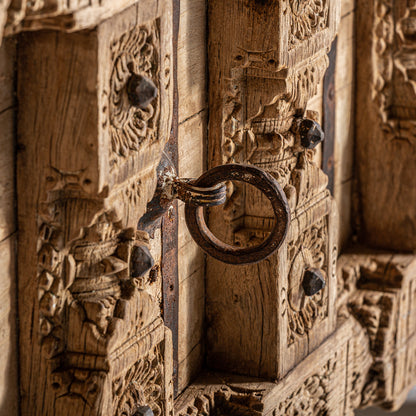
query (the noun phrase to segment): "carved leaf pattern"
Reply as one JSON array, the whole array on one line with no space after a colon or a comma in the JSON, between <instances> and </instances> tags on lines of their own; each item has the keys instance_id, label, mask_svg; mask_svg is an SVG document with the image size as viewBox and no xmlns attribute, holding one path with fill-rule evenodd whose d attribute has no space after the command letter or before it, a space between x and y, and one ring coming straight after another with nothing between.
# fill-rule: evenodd
<instances>
[{"instance_id":1,"label":"carved leaf pattern","mask_svg":"<svg viewBox=\"0 0 416 416\"><path fill-rule=\"evenodd\" d=\"M414 28L416 16L416 7L409 2L403 16L396 16L394 0L376 0L374 8L373 39L372 43L373 67L372 73L373 77L372 97L376 104L382 124L384 135L390 140L396 138L414 140L414 130L415 126L414 117L414 110L412 104L403 107L403 96L407 97L410 104L416 100L416 74L414 68L414 55L415 45Z\"/></svg>"},{"instance_id":2,"label":"carved leaf pattern","mask_svg":"<svg viewBox=\"0 0 416 416\"><path fill-rule=\"evenodd\" d=\"M142 358L124 374L116 378L113 382L113 391L115 416L130 416L134 415L137 407L146 405L151 408L155 416L160 416L165 415L163 395L164 395L164 371L160 345L155 345L147 356Z\"/></svg>"},{"instance_id":3,"label":"carved leaf pattern","mask_svg":"<svg viewBox=\"0 0 416 416\"><path fill-rule=\"evenodd\" d=\"M289 3L290 8L291 28L289 43L289 47L294 47L299 43L311 37L316 33L324 29L328 26L328 16L329 4L328 0L290 0Z\"/></svg>"},{"instance_id":4,"label":"carved leaf pattern","mask_svg":"<svg viewBox=\"0 0 416 416\"><path fill-rule=\"evenodd\" d=\"M299 415L316 416L324 416L328 414L327 404L331 378L336 368L337 362L337 356L327 362L321 372L308 377L301 386L297 389L284 401L280 403L275 413L276 416L295 416Z\"/></svg>"},{"instance_id":5,"label":"carved leaf pattern","mask_svg":"<svg viewBox=\"0 0 416 416\"><path fill-rule=\"evenodd\" d=\"M160 113L160 100L159 96L144 109L132 106L128 99L126 88L127 82L133 73L145 76L153 81L159 89L159 79L160 65L158 53L160 46L159 32L157 22L153 22L133 29L123 34L112 46L113 71L111 75L109 93L104 93L108 98L108 107L104 107L105 119L104 126L109 125L112 146L111 165L117 164L120 158L127 158L131 152L137 152L144 141L150 143L158 139L158 125Z\"/></svg>"},{"instance_id":6,"label":"carved leaf pattern","mask_svg":"<svg viewBox=\"0 0 416 416\"><path fill-rule=\"evenodd\" d=\"M297 337L305 336L309 330L313 328L315 324L323 319L327 315L328 309L327 301L328 295L328 290L326 287L313 296L307 297L304 293L302 287L303 274L307 267L313 267L321 270L323 276L327 276L328 264L328 260L326 252L326 248L328 237L326 219L321 219L310 228L303 233L295 242L291 242L288 247L289 260L290 264L288 300L288 319L289 323L288 332L288 345L292 344Z\"/></svg>"}]
</instances>

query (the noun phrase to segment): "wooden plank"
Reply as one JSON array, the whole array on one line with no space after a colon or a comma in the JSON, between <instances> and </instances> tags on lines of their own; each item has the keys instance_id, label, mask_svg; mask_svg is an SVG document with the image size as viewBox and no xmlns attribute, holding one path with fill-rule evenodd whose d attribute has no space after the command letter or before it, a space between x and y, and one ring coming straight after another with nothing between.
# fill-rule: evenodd
<instances>
[{"instance_id":1,"label":"wooden plank","mask_svg":"<svg viewBox=\"0 0 416 416\"><path fill-rule=\"evenodd\" d=\"M178 391L182 391L196 378L200 371L202 366L203 348L199 342L190 353L183 361L179 363L179 368Z\"/></svg>"},{"instance_id":2,"label":"wooden plank","mask_svg":"<svg viewBox=\"0 0 416 416\"><path fill-rule=\"evenodd\" d=\"M204 109L207 105L206 70L206 0L181 0L181 10L178 45L178 80L179 102L179 119L180 123Z\"/></svg>"},{"instance_id":3,"label":"wooden plank","mask_svg":"<svg viewBox=\"0 0 416 416\"><path fill-rule=\"evenodd\" d=\"M17 331L16 288L16 235L8 238L0 243L0 329L0 415L18 416L19 404L18 375Z\"/></svg>"},{"instance_id":4,"label":"wooden plank","mask_svg":"<svg viewBox=\"0 0 416 416\"><path fill-rule=\"evenodd\" d=\"M408 15L414 11L409 2L391 2L391 6L384 9L381 1L358 0L357 5L357 68L356 127L355 134L359 205L355 213L361 220L359 231L361 242L385 249L411 251L416 250L416 137L415 133L416 113L416 94L411 76L413 70L411 64L414 60L414 38L409 35L404 36L403 42L397 42L395 32L400 22L406 21Z\"/></svg>"},{"instance_id":5,"label":"wooden plank","mask_svg":"<svg viewBox=\"0 0 416 416\"><path fill-rule=\"evenodd\" d=\"M0 202L0 242L16 230L15 216L15 133L14 129L15 117L15 112L12 108L0 113L0 124L1 128L0 137L0 148L2 149L0 153L0 193L1 197Z\"/></svg>"},{"instance_id":6,"label":"wooden plank","mask_svg":"<svg viewBox=\"0 0 416 416\"><path fill-rule=\"evenodd\" d=\"M178 91L179 107L178 158L179 162L178 173L180 177L189 178L198 178L203 172L205 167L204 158L204 153L206 141L207 119L206 102L207 97L206 82L206 0L186 0L181 2L178 47ZM184 204L180 202L179 207L178 253L179 303L179 347L178 392L182 391L200 368L203 359L201 345L197 344L201 342L203 329L205 300L204 299L204 256L201 250L192 239L186 226L184 214Z\"/></svg>"},{"instance_id":7,"label":"wooden plank","mask_svg":"<svg viewBox=\"0 0 416 416\"><path fill-rule=\"evenodd\" d=\"M14 72L16 53L16 39L4 39L2 43L0 43L0 113L11 107L15 104L15 98L14 93L15 85L15 72Z\"/></svg>"},{"instance_id":8,"label":"wooden plank","mask_svg":"<svg viewBox=\"0 0 416 416\"><path fill-rule=\"evenodd\" d=\"M183 363L187 358L196 345L203 341L204 319L204 314L205 304L204 300L205 292L204 281L201 277L200 269L180 283L179 290L179 340L178 361Z\"/></svg>"}]
</instances>

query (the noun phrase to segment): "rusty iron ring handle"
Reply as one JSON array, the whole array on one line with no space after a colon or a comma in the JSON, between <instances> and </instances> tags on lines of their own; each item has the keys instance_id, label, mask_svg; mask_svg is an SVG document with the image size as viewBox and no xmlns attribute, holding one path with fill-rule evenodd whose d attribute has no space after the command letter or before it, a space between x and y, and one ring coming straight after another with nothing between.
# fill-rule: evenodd
<instances>
[{"instance_id":1,"label":"rusty iron ring handle","mask_svg":"<svg viewBox=\"0 0 416 416\"><path fill-rule=\"evenodd\" d=\"M185 218L190 233L197 244L209 255L223 262L233 264L245 264L256 263L268 257L280 247L286 236L290 222L290 209L285 195L281 187L275 179L267 172L254 166L238 164L228 164L215 167L209 170L193 182L193 186L210 187L225 181L242 181L251 184L264 193L270 201L276 218L275 224L268 238L259 245L254 247L240 248L225 243L215 237L206 224L203 213L203 207L189 204L185 204Z\"/></svg>"}]
</instances>

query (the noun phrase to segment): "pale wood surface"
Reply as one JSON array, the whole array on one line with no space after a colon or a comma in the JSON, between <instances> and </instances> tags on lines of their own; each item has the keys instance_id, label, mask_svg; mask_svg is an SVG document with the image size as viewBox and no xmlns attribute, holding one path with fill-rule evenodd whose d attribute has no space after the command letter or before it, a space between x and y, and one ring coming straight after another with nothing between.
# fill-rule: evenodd
<instances>
[{"instance_id":1,"label":"pale wood surface","mask_svg":"<svg viewBox=\"0 0 416 416\"><path fill-rule=\"evenodd\" d=\"M355 1L343 0L341 4L341 18L338 33L335 81L335 103L336 109L334 159L334 196L338 206L340 220L339 241L340 251L347 245L352 234L351 214L352 186L354 171L353 165L355 132L354 128L355 72Z\"/></svg>"},{"instance_id":2,"label":"pale wood surface","mask_svg":"<svg viewBox=\"0 0 416 416\"><path fill-rule=\"evenodd\" d=\"M206 0L180 0L180 20L178 44L178 76L179 112L179 123L183 123L187 119L207 108L206 52ZM199 146L203 146L201 140ZM181 140L181 133L178 138Z\"/></svg>"},{"instance_id":3,"label":"pale wood surface","mask_svg":"<svg viewBox=\"0 0 416 416\"><path fill-rule=\"evenodd\" d=\"M359 230L360 238L369 244L383 248L408 251L413 251L416 247L416 195L414 191L416 184L416 137L414 133L416 116L415 112L416 94L411 66L415 58L414 51L415 41L408 30L414 18L414 3L405 1L391 2L386 7L379 1L358 0L357 6L357 65L356 130L356 157L358 181L357 195L358 205L355 213L360 219Z\"/></svg>"},{"instance_id":4,"label":"pale wood surface","mask_svg":"<svg viewBox=\"0 0 416 416\"><path fill-rule=\"evenodd\" d=\"M18 414L18 377L17 330L17 317L16 302L17 298L16 285L16 241L15 198L15 120L16 114L14 92L14 86L15 78L14 73L15 53L16 45L14 40L6 39L0 47L0 180L0 312L0 415L9 415L14 416Z\"/></svg>"},{"instance_id":5,"label":"pale wood surface","mask_svg":"<svg viewBox=\"0 0 416 416\"><path fill-rule=\"evenodd\" d=\"M157 229L151 238L143 231L136 231L137 224L155 190L157 166L170 131L172 111L173 83L171 76L172 44L172 19L170 2L145 0L116 15L93 30L70 34L48 31L25 34L20 38L18 58L19 138L18 170L19 213L19 314L31 319L20 319L20 332L22 413L37 415L118 415L135 413L137 405L147 405L159 416L171 414L172 401L172 344L161 317L162 287L160 233ZM150 79L157 88L157 97L142 108L132 106L127 95L127 83L133 73ZM141 263L136 257L150 249L155 265L149 272L134 274ZM40 74L44 75L40 82L32 82Z\"/></svg>"},{"instance_id":6,"label":"pale wood surface","mask_svg":"<svg viewBox=\"0 0 416 416\"><path fill-rule=\"evenodd\" d=\"M181 0L180 5L180 15L178 49L178 116L179 120L178 143L179 176L186 178L197 178L205 171L205 154L207 122L206 55L206 0ZM178 247L179 312L178 333L178 391L180 392L192 381L202 368L203 360L203 340L205 305L204 254L192 239L187 228L184 217L184 204L179 202Z\"/></svg>"},{"instance_id":7,"label":"pale wood surface","mask_svg":"<svg viewBox=\"0 0 416 416\"><path fill-rule=\"evenodd\" d=\"M17 416L19 407L18 381L17 344L17 322L16 318L17 314L16 305L16 236L14 235L0 242L0 329L0 415L4 415Z\"/></svg>"},{"instance_id":8,"label":"pale wood surface","mask_svg":"<svg viewBox=\"0 0 416 416\"><path fill-rule=\"evenodd\" d=\"M179 177L198 177L208 166L233 162L248 162L270 171L281 184L292 210L290 231L281 249L264 262L239 268L206 258L190 237L184 221L184 204L179 204L178 262L179 272L179 360L177 416L237 415L278 416L297 414L352 416L355 408L377 404L389 409L399 408L416 379L416 262L414 254L378 252L361 247L336 259L350 238L354 144L364 137L358 146L359 180L366 233L378 221L369 238L388 248L413 249L413 144L412 93L413 71L405 65L395 70L388 111L380 107L379 94L389 87L363 73L379 69L382 41L372 50L374 35L380 35L374 19L373 2L358 1L361 21L373 22L354 35L355 0L264 1L260 2L210 0L207 17L205 0L182 0L178 51L179 123ZM162 321L161 233L133 232L155 189L155 168L169 133L172 112L171 45L171 1L129 0L92 2L52 0L57 9L52 12L41 2L14 2L5 32L35 31L20 38L18 65L19 83L18 150L19 222L19 287L22 414L55 415L133 415L137 404L148 404L157 415L172 416L172 340ZM0 323L0 413L14 414L17 406L14 304L16 226L14 220L14 109L13 84L14 41L5 39L0 50L0 117L2 153L0 160L0 193L4 195L0 207ZM326 55L339 20L341 3L336 80L335 196L341 211L341 221L326 189L327 179L320 169L321 149L304 150L293 126L300 115L322 122L322 78L328 62ZM221 237L237 244L252 244L269 233L272 221L266 199L256 190L230 187L231 203L211 211L210 226ZM146 110L132 109L126 96L126 83L133 70L154 80L159 95ZM414 45L410 31L415 3L397 2L394 16L404 17L396 27L408 51ZM323 275L327 286L317 295L307 298L302 287L305 268L313 266ZM139 247L149 249L156 265L141 277L131 279L133 253ZM372 112L381 113L391 123L391 114L403 121L391 138ZM359 40L358 84L353 77L355 40ZM186 389L202 370L206 353L208 365L222 372L204 374ZM380 167L400 160L399 168L389 176ZM398 208L391 209L384 198L393 189ZM70 32L88 27L94 29L73 34L35 30L49 28ZM6 6L6 2L0 3L0 28ZM391 10L379 8L378 18ZM403 69L410 82L400 79ZM376 186L387 177L387 186Z\"/></svg>"}]
</instances>

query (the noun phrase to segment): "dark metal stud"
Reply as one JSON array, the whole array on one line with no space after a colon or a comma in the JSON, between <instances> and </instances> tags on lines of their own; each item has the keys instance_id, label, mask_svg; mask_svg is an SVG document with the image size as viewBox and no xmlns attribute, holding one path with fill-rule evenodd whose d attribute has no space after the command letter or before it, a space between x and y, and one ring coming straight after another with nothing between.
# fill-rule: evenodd
<instances>
[{"instance_id":1,"label":"dark metal stud","mask_svg":"<svg viewBox=\"0 0 416 416\"><path fill-rule=\"evenodd\" d=\"M146 246L135 246L132 248L131 259L131 277L141 277L149 270L154 266L154 260L149 250Z\"/></svg>"},{"instance_id":2,"label":"dark metal stud","mask_svg":"<svg viewBox=\"0 0 416 416\"><path fill-rule=\"evenodd\" d=\"M298 119L295 123L295 130L300 136L301 146L307 149L312 149L316 147L320 143L324 141L325 136L323 131L320 125L315 121L311 119L304 118Z\"/></svg>"},{"instance_id":3,"label":"dark metal stud","mask_svg":"<svg viewBox=\"0 0 416 416\"><path fill-rule=\"evenodd\" d=\"M151 79L141 75L136 74L132 74L130 78L127 83L127 92L129 100L132 105L143 109L147 108L150 103L157 97L158 91L156 86Z\"/></svg>"},{"instance_id":4,"label":"dark metal stud","mask_svg":"<svg viewBox=\"0 0 416 416\"><path fill-rule=\"evenodd\" d=\"M134 414L134 416L154 416L154 414L150 407L148 406L139 406Z\"/></svg>"},{"instance_id":5,"label":"dark metal stud","mask_svg":"<svg viewBox=\"0 0 416 416\"><path fill-rule=\"evenodd\" d=\"M307 268L304 273L302 285L304 291L307 296L312 296L316 294L325 287L326 284L322 273L319 269L315 268Z\"/></svg>"}]
</instances>

